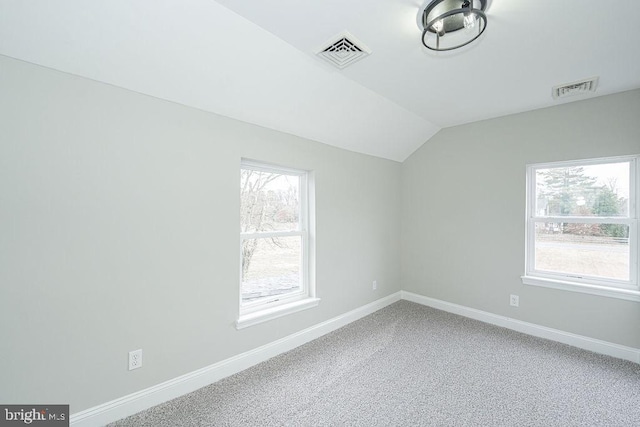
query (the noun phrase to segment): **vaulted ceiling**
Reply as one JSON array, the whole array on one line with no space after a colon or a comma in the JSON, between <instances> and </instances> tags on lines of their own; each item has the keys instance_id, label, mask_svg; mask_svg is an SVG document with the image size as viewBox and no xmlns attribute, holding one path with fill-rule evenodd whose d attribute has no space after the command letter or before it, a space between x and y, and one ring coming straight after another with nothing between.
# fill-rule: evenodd
<instances>
[{"instance_id":1,"label":"vaulted ceiling","mask_svg":"<svg viewBox=\"0 0 640 427\"><path fill-rule=\"evenodd\" d=\"M640 25L634 25L636 1L564 0L509 1L494 0L487 12L488 28L480 39L463 49L446 53L433 53L422 46L416 17L422 4L415 0L351 0L347 1L267 0L0 0L0 54L21 60L351 150L401 162L441 128L632 89L640 88ZM317 56L318 49L345 29L372 51L370 55L340 71ZM552 86L598 76L600 81L596 92L558 100L551 98Z\"/></svg>"}]
</instances>

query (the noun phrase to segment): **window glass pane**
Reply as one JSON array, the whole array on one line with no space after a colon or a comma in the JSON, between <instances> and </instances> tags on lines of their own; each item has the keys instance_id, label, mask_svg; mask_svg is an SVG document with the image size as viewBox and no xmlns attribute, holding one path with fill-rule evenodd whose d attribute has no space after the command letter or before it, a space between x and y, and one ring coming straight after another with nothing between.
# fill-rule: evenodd
<instances>
[{"instance_id":1,"label":"window glass pane","mask_svg":"<svg viewBox=\"0 0 640 427\"><path fill-rule=\"evenodd\" d=\"M535 269L578 276L589 276L628 281L630 273L629 226L617 224L559 223L544 223L538 222L535 228Z\"/></svg>"},{"instance_id":2,"label":"window glass pane","mask_svg":"<svg viewBox=\"0 0 640 427\"><path fill-rule=\"evenodd\" d=\"M617 163L538 169L536 173L536 216L574 216L629 217L629 197L630 165L629 161Z\"/></svg>"},{"instance_id":3,"label":"window glass pane","mask_svg":"<svg viewBox=\"0 0 640 427\"><path fill-rule=\"evenodd\" d=\"M242 249L242 302L246 303L273 296L294 293L302 290L301 282L302 236L297 236L272 238L248 239L243 240Z\"/></svg>"},{"instance_id":4,"label":"window glass pane","mask_svg":"<svg viewBox=\"0 0 640 427\"><path fill-rule=\"evenodd\" d=\"M300 177L295 175L289 175L245 169L241 169L241 232L246 233L294 230L299 230L300 194Z\"/></svg>"}]
</instances>

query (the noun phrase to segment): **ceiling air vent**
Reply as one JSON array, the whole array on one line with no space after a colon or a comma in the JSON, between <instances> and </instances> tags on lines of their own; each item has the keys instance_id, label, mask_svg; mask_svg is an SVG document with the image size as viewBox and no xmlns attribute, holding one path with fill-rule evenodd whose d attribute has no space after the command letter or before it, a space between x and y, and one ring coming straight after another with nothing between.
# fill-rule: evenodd
<instances>
[{"instance_id":1,"label":"ceiling air vent","mask_svg":"<svg viewBox=\"0 0 640 427\"><path fill-rule=\"evenodd\" d=\"M598 77L594 77L594 78L578 81L558 86L553 87L552 95L554 99L564 98L576 95L585 94L591 92L595 92L598 82Z\"/></svg>"},{"instance_id":2,"label":"ceiling air vent","mask_svg":"<svg viewBox=\"0 0 640 427\"><path fill-rule=\"evenodd\" d=\"M316 51L316 54L338 68L342 69L369 55L371 52L367 47L346 31L334 37L321 48Z\"/></svg>"}]
</instances>

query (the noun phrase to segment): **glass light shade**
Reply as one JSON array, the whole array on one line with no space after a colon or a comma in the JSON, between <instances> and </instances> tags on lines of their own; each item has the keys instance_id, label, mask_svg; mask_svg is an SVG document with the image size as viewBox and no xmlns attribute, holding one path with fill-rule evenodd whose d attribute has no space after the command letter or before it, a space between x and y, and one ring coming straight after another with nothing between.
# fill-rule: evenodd
<instances>
[{"instance_id":1,"label":"glass light shade","mask_svg":"<svg viewBox=\"0 0 640 427\"><path fill-rule=\"evenodd\" d=\"M477 17L475 13L470 13L465 15L463 20L464 26L464 27L468 29L474 27L477 19Z\"/></svg>"},{"instance_id":2,"label":"glass light shade","mask_svg":"<svg viewBox=\"0 0 640 427\"><path fill-rule=\"evenodd\" d=\"M426 7L422 13L422 24L423 28L422 43L429 49L439 51L452 50L466 45L477 39L485 30L487 23L487 19L484 11L487 5L487 0L433 0Z\"/></svg>"}]
</instances>

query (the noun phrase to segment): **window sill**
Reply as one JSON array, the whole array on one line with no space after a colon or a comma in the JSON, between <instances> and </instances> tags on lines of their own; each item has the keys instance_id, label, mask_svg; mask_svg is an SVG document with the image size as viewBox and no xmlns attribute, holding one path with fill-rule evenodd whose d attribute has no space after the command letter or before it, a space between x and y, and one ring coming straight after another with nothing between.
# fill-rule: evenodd
<instances>
[{"instance_id":1,"label":"window sill","mask_svg":"<svg viewBox=\"0 0 640 427\"><path fill-rule=\"evenodd\" d=\"M318 298L307 298L305 299L268 308L240 316L236 323L236 329L241 329L261 323L277 318L314 307L319 305L320 299Z\"/></svg>"},{"instance_id":2,"label":"window sill","mask_svg":"<svg viewBox=\"0 0 640 427\"><path fill-rule=\"evenodd\" d=\"M549 288L589 294L633 301L640 302L640 291L634 290L616 288L605 286L588 284L545 278L529 276L521 276L522 283L526 285L540 286Z\"/></svg>"}]
</instances>

